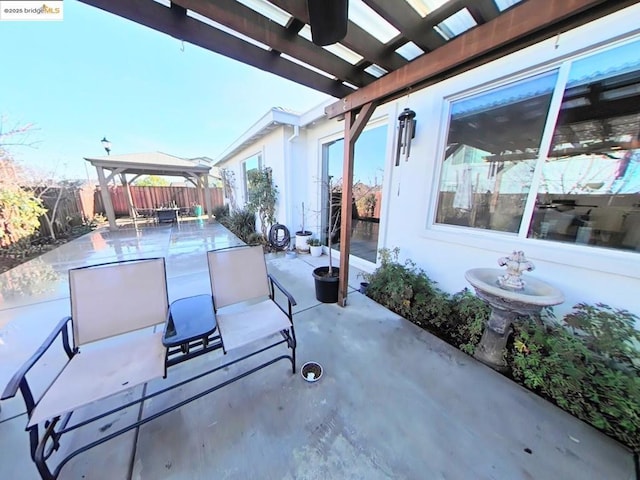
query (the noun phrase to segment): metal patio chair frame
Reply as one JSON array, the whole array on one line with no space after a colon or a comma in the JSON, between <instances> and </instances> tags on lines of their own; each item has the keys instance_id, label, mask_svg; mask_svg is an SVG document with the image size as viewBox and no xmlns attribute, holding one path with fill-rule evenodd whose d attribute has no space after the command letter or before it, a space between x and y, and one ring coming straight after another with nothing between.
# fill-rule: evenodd
<instances>
[{"instance_id":1,"label":"metal patio chair frame","mask_svg":"<svg viewBox=\"0 0 640 480\"><path fill-rule=\"evenodd\" d=\"M43 480L56 480L65 465L73 458L86 451L147 423L281 360L288 359L292 366L292 374L296 372L295 350L296 346L292 308L296 304L295 300L274 277L267 274L263 256L257 267L259 271L263 266L267 285L267 302L273 302L288 322L287 328L278 332L282 339L256 349L240 357L212 368L151 394L147 394L69 426L74 410L66 411L32 424L28 423L26 430L29 434L30 454ZM175 389L283 344L291 349L291 354L276 356L227 380L210 387L147 417L142 418L70 452L52 468L46 463L60 447L60 440L63 435L102 419L110 415ZM72 315L61 320L30 359L25 362L8 383L0 399L4 400L15 396L19 390L22 394L29 420L46 393L36 402L26 376L59 337L68 360L63 371L80 351L79 344L83 334L75 327L73 317L74 309L73 288L71 293ZM175 348L165 347L162 378L167 376L167 368L208 352L222 349L226 355L224 333L220 331L189 340L188 344ZM107 267L147 261L162 261L164 292L166 297L166 280L164 258L155 258L102 264L70 270L70 278L77 271L99 267ZM277 289L286 297L288 306L285 310L275 300ZM111 395L125 391L135 385L129 386L95 400L97 402ZM167 308L164 337L170 318L170 309ZM257 259L256 251L244 246L246 252ZM212 306L216 312L216 296L212 296ZM208 259L216 255L215 251L208 253ZM210 271L211 284L216 281ZM73 337L73 346L69 340Z\"/></svg>"}]
</instances>

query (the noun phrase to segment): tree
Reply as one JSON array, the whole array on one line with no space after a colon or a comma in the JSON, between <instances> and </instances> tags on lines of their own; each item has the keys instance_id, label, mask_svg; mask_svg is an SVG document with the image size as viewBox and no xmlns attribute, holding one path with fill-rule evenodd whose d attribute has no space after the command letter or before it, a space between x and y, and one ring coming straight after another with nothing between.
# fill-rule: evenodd
<instances>
[{"instance_id":1,"label":"tree","mask_svg":"<svg viewBox=\"0 0 640 480\"><path fill-rule=\"evenodd\" d=\"M82 181L63 180L58 182L50 180L35 183L31 190L32 195L37 199L41 201L41 204L45 207L42 216L45 220L45 222L49 235L52 240L56 240L56 226L59 231L65 229L65 223L58 218L58 210L61 204L66 201L74 201L76 191L81 187Z\"/></svg>"},{"instance_id":2,"label":"tree","mask_svg":"<svg viewBox=\"0 0 640 480\"><path fill-rule=\"evenodd\" d=\"M264 238L267 238L267 230L272 225L275 220L275 212L278 193L278 189L273 183L271 168L266 169L252 170L248 172L248 199L247 206L252 212L257 213L261 223L261 231Z\"/></svg>"},{"instance_id":3,"label":"tree","mask_svg":"<svg viewBox=\"0 0 640 480\"><path fill-rule=\"evenodd\" d=\"M159 186L163 187L171 184L164 178L154 175L150 175L140 180L136 181L135 186L157 187Z\"/></svg>"},{"instance_id":4,"label":"tree","mask_svg":"<svg viewBox=\"0 0 640 480\"><path fill-rule=\"evenodd\" d=\"M232 170L225 168L221 168L220 172L222 179L223 187L225 198L227 198L229 202L230 210L233 211L237 210L237 206L235 196L236 181L235 180L235 174Z\"/></svg>"},{"instance_id":5,"label":"tree","mask_svg":"<svg viewBox=\"0 0 640 480\"><path fill-rule=\"evenodd\" d=\"M34 196L32 192L21 188L20 184L24 181L24 169L17 165L6 146L31 145L24 136L31 130L32 125L28 124L22 126L18 125L8 129L3 128L4 120L3 116L0 120L0 247L6 247L32 235L40 226L39 217L46 211L43 207L40 199Z\"/></svg>"}]
</instances>

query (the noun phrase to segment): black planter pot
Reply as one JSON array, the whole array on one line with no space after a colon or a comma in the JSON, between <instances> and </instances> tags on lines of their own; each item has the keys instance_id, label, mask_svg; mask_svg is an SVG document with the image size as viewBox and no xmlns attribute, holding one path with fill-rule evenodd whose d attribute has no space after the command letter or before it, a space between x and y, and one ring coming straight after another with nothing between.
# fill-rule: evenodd
<instances>
[{"instance_id":1,"label":"black planter pot","mask_svg":"<svg viewBox=\"0 0 640 480\"><path fill-rule=\"evenodd\" d=\"M317 300L323 303L335 303L338 301L339 279L339 268L333 266L333 275L328 277L329 266L326 267L319 267L314 269L313 274L315 285L316 296Z\"/></svg>"}]
</instances>

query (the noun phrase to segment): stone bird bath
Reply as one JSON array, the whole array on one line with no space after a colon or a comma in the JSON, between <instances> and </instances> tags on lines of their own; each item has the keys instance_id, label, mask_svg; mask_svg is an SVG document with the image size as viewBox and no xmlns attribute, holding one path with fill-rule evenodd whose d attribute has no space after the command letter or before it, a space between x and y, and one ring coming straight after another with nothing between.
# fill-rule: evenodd
<instances>
[{"instance_id":1,"label":"stone bird bath","mask_svg":"<svg viewBox=\"0 0 640 480\"><path fill-rule=\"evenodd\" d=\"M497 370L503 371L507 368L505 346L511 331L510 326L519 316L527 316L539 314L543 307L555 305L564 302L564 296L561 291L550 285L534 278L528 277L526 283L522 278L522 272L534 270L533 264L526 259L523 251L514 251L511 255L498 259L498 265L507 267L506 274L503 270L490 268L477 268L469 270L465 273L465 278L474 288L478 297L488 303L491 308L491 313L481 340L476 349L475 358Z\"/></svg>"}]
</instances>

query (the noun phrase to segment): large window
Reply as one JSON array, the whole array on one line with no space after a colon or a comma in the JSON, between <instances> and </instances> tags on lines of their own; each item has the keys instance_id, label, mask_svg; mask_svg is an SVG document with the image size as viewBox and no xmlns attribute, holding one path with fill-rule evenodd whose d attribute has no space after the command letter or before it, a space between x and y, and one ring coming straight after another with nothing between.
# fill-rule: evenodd
<instances>
[{"instance_id":1,"label":"large window","mask_svg":"<svg viewBox=\"0 0 640 480\"><path fill-rule=\"evenodd\" d=\"M242 165L243 171L243 180L245 199L248 200L249 196L249 191L251 187L251 184L249 180L249 172L254 171L260 170L262 163L261 154L257 154L245 160Z\"/></svg>"},{"instance_id":2,"label":"large window","mask_svg":"<svg viewBox=\"0 0 640 480\"><path fill-rule=\"evenodd\" d=\"M448 138L440 185L437 219L438 223L459 225L518 233L531 183L553 90L557 79L556 71L522 81L513 83L488 92L452 103Z\"/></svg>"},{"instance_id":3,"label":"large window","mask_svg":"<svg viewBox=\"0 0 640 480\"><path fill-rule=\"evenodd\" d=\"M539 239L592 245L620 249L640 250L640 40L572 61L560 69L452 102L447 143L440 181L436 223L508 232ZM558 101L551 101L554 94Z\"/></svg>"}]
</instances>

